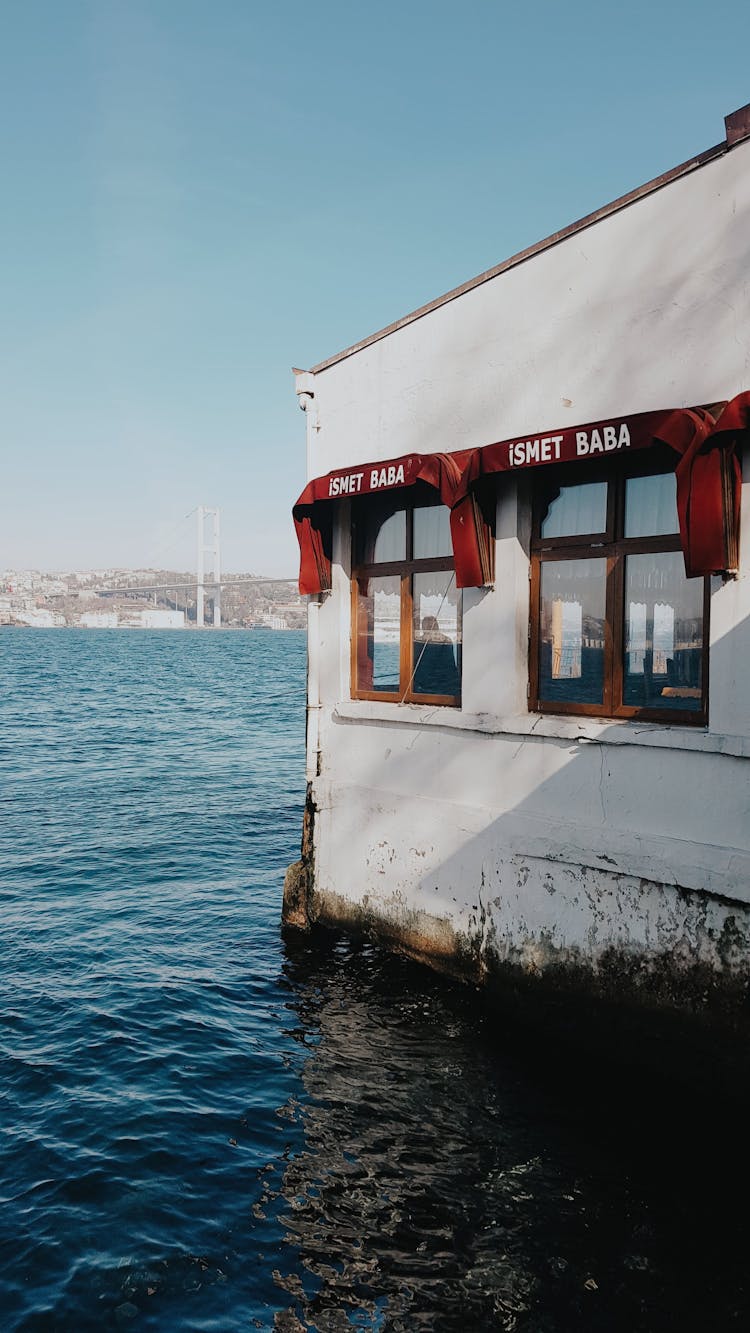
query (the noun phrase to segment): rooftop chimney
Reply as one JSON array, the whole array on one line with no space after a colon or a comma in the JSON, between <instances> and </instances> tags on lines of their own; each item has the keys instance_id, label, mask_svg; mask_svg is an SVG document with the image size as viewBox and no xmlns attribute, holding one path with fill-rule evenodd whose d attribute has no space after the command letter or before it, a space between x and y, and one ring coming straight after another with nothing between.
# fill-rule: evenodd
<instances>
[{"instance_id":1,"label":"rooftop chimney","mask_svg":"<svg viewBox=\"0 0 750 1333\"><path fill-rule=\"evenodd\" d=\"M730 148L750 136L750 102L748 104L726 116L725 119L727 148Z\"/></svg>"}]
</instances>

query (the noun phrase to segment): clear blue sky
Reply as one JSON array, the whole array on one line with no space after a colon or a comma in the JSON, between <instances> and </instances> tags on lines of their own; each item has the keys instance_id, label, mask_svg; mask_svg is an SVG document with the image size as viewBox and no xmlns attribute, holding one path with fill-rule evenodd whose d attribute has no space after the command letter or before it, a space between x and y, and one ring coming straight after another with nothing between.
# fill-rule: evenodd
<instances>
[{"instance_id":1,"label":"clear blue sky","mask_svg":"<svg viewBox=\"0 0 750 1333\"><path fill-rule=\"evenodd\" d=\"M0 49L0 133L2 168L0 328L0 567L62 568L141 564L157 555L180 517L200 502L221 506L225 569L284 574L297 564L289 507L304 483L304 419L295 401L290 366L307 367L724 137L723 115L750 101L748 0L508 4L498 0L402 0L257 3L252 0L4 0ZM193 565L192 524L163 550L159 563Z\"/></svg>"}]
</instances>

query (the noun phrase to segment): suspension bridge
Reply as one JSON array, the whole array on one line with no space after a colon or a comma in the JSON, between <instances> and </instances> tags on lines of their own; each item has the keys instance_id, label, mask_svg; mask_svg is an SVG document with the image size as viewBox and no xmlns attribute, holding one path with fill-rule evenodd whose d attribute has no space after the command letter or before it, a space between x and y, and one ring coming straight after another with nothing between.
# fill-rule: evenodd
<instances>
[{"instance_id":1,"label":"suspension bridge","mask_svg":"<svg viewBox=\"0 0 750 1333\"><path fill-rule=\"evenodd\" d=\"M247 576L221 579L220 512L218 508L201 505L183 517L187 519L196 514L196 576L182 581L171 580L164 583L129 582L120 584L108 583L95 587L69 589L68 593L85 591L86 595L102 597L133 594L177 594L181 592L185 594L194 593L196 605L196 625L200 628L206 627L206 601L212 602L212 624L214 628L221 628L221 606L222 592L236 587L296 585L296 576L288 577ZM52 596L60 597L66 594L59 593Z\"/></svg>"}]
</instances>

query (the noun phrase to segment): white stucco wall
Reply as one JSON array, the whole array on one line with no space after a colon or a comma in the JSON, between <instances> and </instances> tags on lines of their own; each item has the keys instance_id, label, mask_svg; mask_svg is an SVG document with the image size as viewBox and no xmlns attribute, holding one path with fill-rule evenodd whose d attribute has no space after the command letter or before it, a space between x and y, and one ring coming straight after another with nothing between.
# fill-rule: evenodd
<instances>
[{"instance_id":1,"label":"white stucco wall","mask_svg":"<svg viewBox=\"0 0 750 1333\"><path fill-rule=\"evenodd\" d=\"M457 710L360 702L349 699L350 611L348 512L342 505L335 547L333 592L316 609L311 649L320 679L314 788L316 888L390 916L416 911L446 921L458 932L484 931L496 950L531 966L541 940L593 962L607 949L677 952L724 967L701 933L709 917L719 935L734 904L750 904L750 769L750 460L745 460L740 578L712 581L709 728L550 717L528 713L528 495L524 478L504 478L498 502L496 588L465 592L462 709ZM315 375L315 419L310 428L311 474L415 451L448 451L622 414L718 401L750 388L750 142L717 159ZM694 901L705 903L702 926Z\"/></svg>"},{"instance_id":2,"label":"white stucco wall","mask_svg":"<svg viewBox=\"0 0 750 1333\"><path fill-rule=\"evenodd\" d=\"M716 159L335 364L315 377L318 426L314 447L312 476L354 463L418 452L452 451L602 418L727 399L750 385L750 144L748 140Z\"/></svg>"}]
</instances>

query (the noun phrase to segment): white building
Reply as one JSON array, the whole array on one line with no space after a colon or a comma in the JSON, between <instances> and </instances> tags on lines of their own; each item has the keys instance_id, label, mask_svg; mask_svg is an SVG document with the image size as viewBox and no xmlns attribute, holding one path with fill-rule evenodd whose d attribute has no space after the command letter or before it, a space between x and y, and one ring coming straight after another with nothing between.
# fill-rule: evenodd
<instances>
[{"instance_id":1,"label":"white building","mask_svg":"<svg viewBox=\"0 0 750 1333\"><path fill-rule=\"evenodd\" d=\"M286 876L285 921L303 927L315 922L369 932L430 963L473 978L547 979L678 1007L733 1006L750 980L750 687L750 151L750 106L728 117L726 141L307 372L296 372L299 401L306 410L309 485L294 510L302 553L301 591L309 595L307 802L302 858Z\"/></svg>"},{"instance_id":2,"label":"white building","mask_svg":"<svg viewBox=\"0 0 750 1333\"><path fill-rule=\"evenodd\" d=\"M97 629L108 629L117 628L119 623L119 617L117 612L86 612L81 614L79 623L82 628Z\"/></svg>"},{"instance_id":3,"label":"white building","mask_svg":"<svg viewBox=\"0 0 750 1333\"><path fill-rule=\"evenodd\" d=\"M65 625L65 619L61 614L42 608L15 608L12 614L13 618L18 624L34 628L58 628Z\"/></svg>"},{"instance_id":4,"label":"white building","mask_svg":"<svg viewBox=\"0 0 750 1333\"><path fill-rule=\"evenodd\" d=\"M183 629L185 625L185 615L183 610L179 610L164 608L151 608L140 611L139 616L140 627L147 629Z\"/></svg>"}]
</instances>

